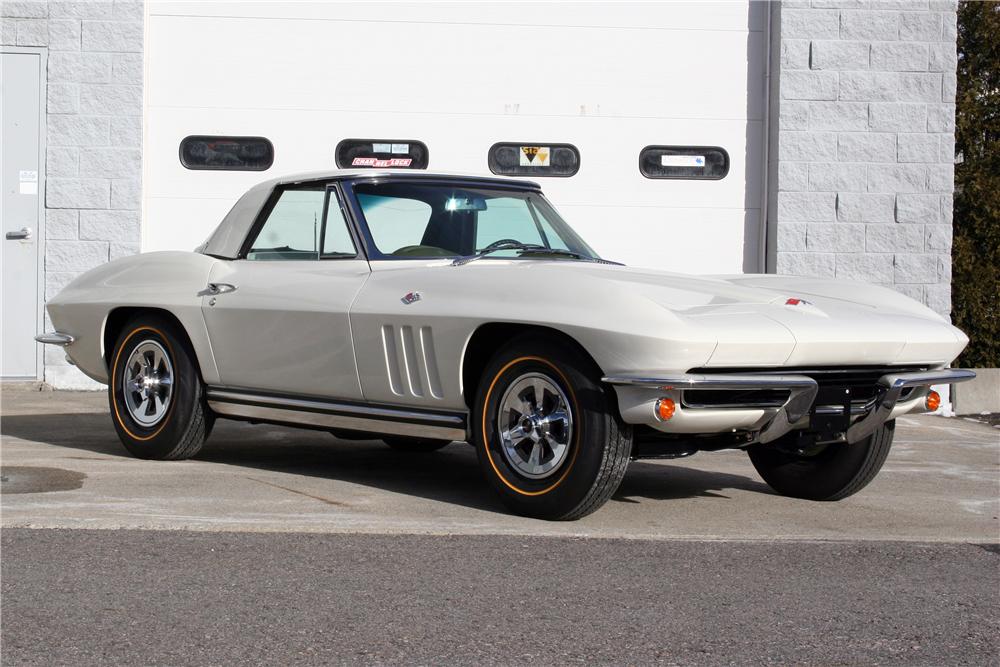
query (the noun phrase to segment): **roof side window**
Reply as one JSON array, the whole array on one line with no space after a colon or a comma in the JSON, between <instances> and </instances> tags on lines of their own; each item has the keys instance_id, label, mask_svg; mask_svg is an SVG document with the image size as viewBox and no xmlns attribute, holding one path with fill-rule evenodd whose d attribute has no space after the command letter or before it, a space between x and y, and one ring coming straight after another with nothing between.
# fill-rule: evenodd
<instances>
[{"instance_id":1,"label":"roof side window","mask_svg":"<svg viewBox=\"0 0 1000 667\"><path fill-rule=\"evenodd\" d=\"M321 185L309 188L284 189L277 197L246 256L248 260L263 261L298 260L317 260L323 258L354 257L357 253L336 194Z\"/></svg>"}]
</instances>

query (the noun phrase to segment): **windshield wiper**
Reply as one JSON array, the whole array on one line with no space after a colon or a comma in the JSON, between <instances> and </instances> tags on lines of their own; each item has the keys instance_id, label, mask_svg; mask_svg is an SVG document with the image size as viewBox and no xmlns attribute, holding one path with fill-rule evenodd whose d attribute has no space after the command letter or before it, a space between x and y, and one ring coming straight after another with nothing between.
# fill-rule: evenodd
<instances>
[{"instance_id":1,"label":"windshield wiper","mask_svg":"<svg viewBox=\"0 0 1000 667\"><path fill-rule=\"evenodd\" d=\"M516 242L508 242L488 246L477 253L456 258L452 263L455 266L463 265L481 258L495 252L506 250L522 250L535 247L543 247L536 244L527 244Z\"/></svg>"},{"instance_id":2,"label":"windshield wiper","mask_svg":"<svg viewBox=\"0 0 1000 667\"><path fill-rule=\"evenodd\" d=\"M553 255L570 257L583 260L588 260L592 259L591 257L566 249L540 247L531 247L522 249L519 256L538 255Z\"/></svg>"},{"instance_id":3,"label":"windshield wiper","mask_svg":"<svg viewBox=\"0 0 1000 667\"><path fill-rule=\"evenodd\" d=\"M513 250L520 251L519 256L538 255L555 255L587 260L592 258L573 251L546 247L538 244L516 243L510 242L487 247L476 254L457 258L451 263L455 266L460 266L487 256L495 252L506 250Z\"/></svg>"}]
</instances>

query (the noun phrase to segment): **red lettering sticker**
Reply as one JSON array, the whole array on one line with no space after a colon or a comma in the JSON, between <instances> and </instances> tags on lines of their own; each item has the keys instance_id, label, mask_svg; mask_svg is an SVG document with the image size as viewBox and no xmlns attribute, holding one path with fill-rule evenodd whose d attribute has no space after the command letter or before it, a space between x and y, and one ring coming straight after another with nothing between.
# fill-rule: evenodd
<instances>
[{"instance_id":1,"label":"red lettering sticker","mask_svg":"<svg viewBox=\"0 0 1000 667\"><path fill-rule=\"evenodd\" d=\"M413 160L409 158L398 158L382 159L371 157L355 157L352 162L352 166L361 167L409 167Z\"/></svg>"}]
</instances>

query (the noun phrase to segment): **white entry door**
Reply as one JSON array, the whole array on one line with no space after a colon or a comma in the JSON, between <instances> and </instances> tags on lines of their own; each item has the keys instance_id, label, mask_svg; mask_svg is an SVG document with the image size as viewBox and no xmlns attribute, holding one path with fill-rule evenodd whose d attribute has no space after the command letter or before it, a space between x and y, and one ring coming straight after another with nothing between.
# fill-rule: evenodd
<instances>
[{"instance_id":1,"label":"white entry door","mask_svg":"<svg viewBox=\"0 0 1000 667\"><path fill-rule=\"evenodd\" d=\"M41 143L40 106L41 77L44 72L42 55L38 53L3 52L0 76L2 107L2 169L2 241L2 318L0 376L7 378L37 378L39 355L33 337L37 333L40 297L39 285L40 199L44 192L39 156Z\"/></svg>"}]
</instances>

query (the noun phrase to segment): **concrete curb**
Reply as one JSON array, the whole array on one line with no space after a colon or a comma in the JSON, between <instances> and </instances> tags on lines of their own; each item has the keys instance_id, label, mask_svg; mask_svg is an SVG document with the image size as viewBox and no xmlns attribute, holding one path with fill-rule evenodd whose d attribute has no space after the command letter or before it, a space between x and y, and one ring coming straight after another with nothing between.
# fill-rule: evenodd
<instances>
[{"instance_id":1,"label":"concrete curb","mask_svg":"<svg viewBox=\"0 0 1000 667\"><path fill-rule=\"evenodd\" d=\"M954 410L957 414L971 414L994 413L1000 412L1000 368L976 368L977 377L971 381L953 386L951 391Z\"/></svg>"}]
</instances>

